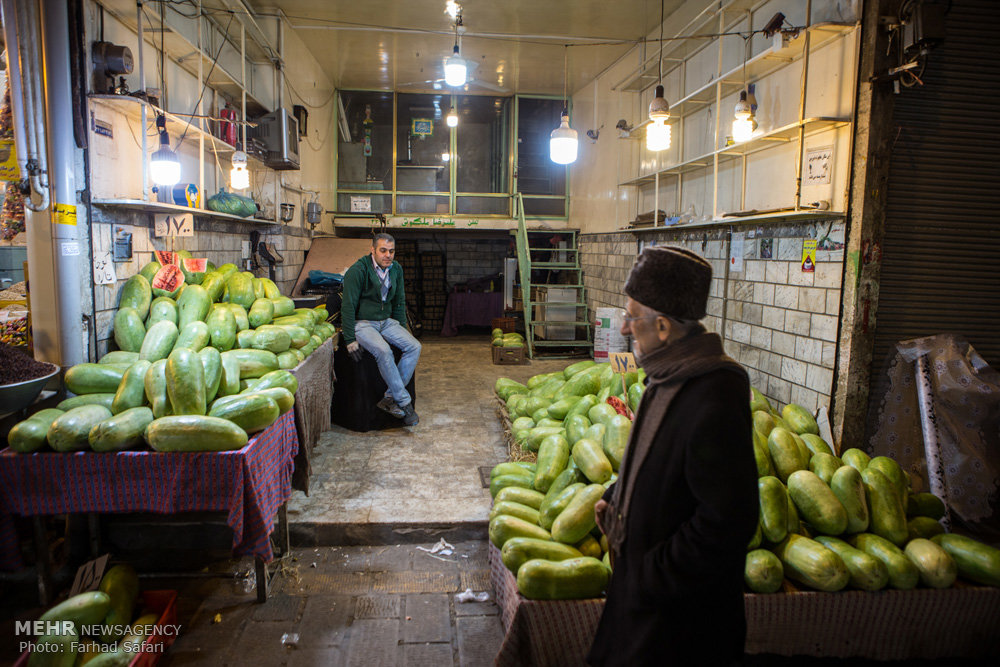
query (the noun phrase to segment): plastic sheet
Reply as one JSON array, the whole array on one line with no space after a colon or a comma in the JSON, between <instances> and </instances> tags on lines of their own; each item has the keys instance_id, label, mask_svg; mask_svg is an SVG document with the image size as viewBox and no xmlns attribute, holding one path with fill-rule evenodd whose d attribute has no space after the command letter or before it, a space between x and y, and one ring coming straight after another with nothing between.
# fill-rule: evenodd
<instances>
[{"instance_id":1,"label":"plastic sheet","mask_svg":"<svg viewBox=\"0 0 1000 667\"><path fill-rule=\"evenodd\" d=\"M873 454L893 457L910 473L915 491L929 491L941 483L950 513L967 525L1000 529L998 506L1000 499L1000 374L983 360L966 340L953 333L900 342L888 369L890 387L879 408L875 431L869 442ZM940 460L940 466L928 466L927 461Z\"/></svg>"}]
</instances>

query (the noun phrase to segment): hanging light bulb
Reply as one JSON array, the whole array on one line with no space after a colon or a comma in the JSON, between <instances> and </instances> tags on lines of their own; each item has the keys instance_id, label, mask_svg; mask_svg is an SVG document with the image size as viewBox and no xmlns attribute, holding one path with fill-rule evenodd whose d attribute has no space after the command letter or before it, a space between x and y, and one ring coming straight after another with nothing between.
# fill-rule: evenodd
<instances>
[{"instance_id":1,"label":"hanging light bulb","mask_svg":"<svg viewBox=\"0 0 1000 667\"><path fill-rule=\"evenodd\" d=\"M441 155L441 160L444 162L449 162L451 158L451 156L450 152L443 152Z\"/></svg>"},{"instance_id":2,"label":"hanging light bulb","mask_svg":"<svg viewBox=\"0 0 1000 667\"><path fill-rule=\"evenodd\" d=\"M654 97L650 102L648 114L651 123L647 126L646 143L647 150L655 152L669 149L671 142L671 129L667 122L670 116L669 111L669 104L664 96L664 87L661 82L655 87ZM662 64L664 9L663 0L661 0L661 13L658 64L658 82L662 81Z\"/></svg>"},{"instance_id":3,"label":"hanging light bulb","mask_svg":"<svg viewBox=\"0 0 1000 667\"><path fill-rule=\"evenodd\" d=\"M247 189L250 184L250 176L247 167L248 158L246 153L241 150L236 150L232 156L232 167L230 173L230 185L233 190L240 190Z\"/></svg>"},{"instance_id":4,"label":"hanging light bulb","mask_svg":"<svg viewBox=\"0 0 1000 667\"><path fill-rule=\"evenodd\" d=\"M567 93L568 61L568 47L566 47L564 62L564 107L560 119L560 125L550 133L550 159L557 164L571 164L577 159L578 151L578 145L577 132L569 126L569 120L568 107L566 103Z\"/></svg>"},{"instance_id":5,"label":"hanging light bulb","mask_svg":"<svg viewBox=\"0 0 1000 667\"><path fill-rule=\"evenodd\" d=\"M647 151L660 151L668 149L671 144L671 129L667 122L670 116L669 111L669 104L664 97L664 89L663 85L657 85L654 97L649 106L649 118L651 122L647 127L646 141Z\"/></svg>"},{"instance_id":6,"label":"hanging light bulb","mask_svg":"<svg viewBox=\"0 0 1000 667\"><path fill-rule=\"evenodd\" d=\"M452 107L446 116L446 123L448 127L457 127L458 123L458 116L456 111L454 107Z\"/></svg>"},{"instance_id":7,"label":"hanging light bulb","mask_svg":"<svg viewBox=\"0 0 1000 667\"><path fill-rule=\"evenodd\" d=\"M740 91L740 97L738 102L735 106L735 118L732 124L732 135L734 142L740 143L748 141L752 138L752 134L756 126L752 107L747 97L747 90Z\"/></svg>"},{"instance_id":8,"label":"hanging light bulb","mask_svg":"<svg viewBox=\"0 0 1000 667\"><path fill-rule=\"evenodd\" d=\"M445 63L445 81L447 85L455 87L463 86L466 82L467 68L466 62L460 55L459 45L456 43L453 49L453 55L448 58Z\"/></svg>"},{"instance_id":9,"label":"hanging light bulb","mask_svg":"<svg viewBox=\"0 0 1000 667\"><path fill-rule=\"evenodd\" d=\"M180 181L180 164L176 155L169 147L169 138L165 127L166 117L161 114L156 117L156 126L159 130L160 148L153 153L150 158L150 174L153 181L156 185L172 186Z\"/></svg>"},{"instance_id":10,"label":"hanging light bulb","mask_svg":"<svg viewBox=\"0 0 1000 667\"><path fill-rule=\"evenodd\" d=\"M577 132L569 126L569 119L568 110L564 108L559 127L552 131L550 135L550 157L552 161L561 164L571 164L577 159L578 149Z\"/></svg>"}]
</instances>

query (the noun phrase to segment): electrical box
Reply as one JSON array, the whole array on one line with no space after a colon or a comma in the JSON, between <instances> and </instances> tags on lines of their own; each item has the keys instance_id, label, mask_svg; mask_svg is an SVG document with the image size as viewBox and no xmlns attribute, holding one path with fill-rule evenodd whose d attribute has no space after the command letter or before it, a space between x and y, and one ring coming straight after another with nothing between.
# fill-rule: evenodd
<instances>
[{"instance_id":1,"label":"electrical box","mask_svg":"<svg viewBox=\"0 0 1000 667\"><path fill-rule=\"evenodd\" d=\"M299 142L298 124L296 118L282 108L261 117L252 122L256 125L247 127L247 138L255 139L262 143L266 151L264 159L266 166L276 170L292 170L300 168Z\"/></svg>"}]
</instances>

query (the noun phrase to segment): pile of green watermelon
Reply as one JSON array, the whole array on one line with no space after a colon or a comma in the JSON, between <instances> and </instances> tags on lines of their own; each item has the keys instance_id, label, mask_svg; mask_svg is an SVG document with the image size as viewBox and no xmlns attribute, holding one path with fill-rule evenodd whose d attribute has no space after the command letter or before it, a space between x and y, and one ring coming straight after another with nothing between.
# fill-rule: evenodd
<instances>
[{"instance_id":1,"label":"pile of green watermelon","mask_svg":"<svg viewBox=\"0 0 1000 667\"><path fill-rule=\"evenodd\" d=\"M156 451L217 451L239 449L246 445L249 435L265 429L293 406L298 381L290 371L336 332L324 308L295 308L293 300L281 295L274 282L241 272L231 263L214 269L204 261L179 257L179 264L152 262L124 283L114 321L114 339L119 349L109 352L96 363L77 364L66 371L65 386L73 395L53 409L41 410L13 427L7 438L12 450L27 454L47 448L60 452L87 450L112 452L148 445Z\"/></svg>"},{"instance_id":2,"label":"pile of green watermelon","mask_svg":"<svg viewBox=\"0 0 1000 667\"><path fill-rule=\"evenodd\" d=\"M498 328L494 328L491 333L492 339L492 346L497 347L522 348L525 342L523 335L515 332L511 333L504 333L502 329Z\"/></svg>"},{"instance_id":3,"label":"pile of green watermelon","mask_svg":"<svg viewBox=\"0 0 1000 667\"><path fill-rule=\"evenodd\" d=\"M821 437L814 417L802 407L791 403L778 413L757 389L752 390L753 446L758 473L760 506L758 530L748 546L744 577L749 590L760 593L777 592L786 579L817 590L943 587L949 587L960 577L973 583L1000 586L1000 550L958 534L947 533L939 521L946 511L941 500L930 493L913 493L908 474L889 457L870 457L858 449L846 449L839 458ZM594 506L615 478L631 431L630 411L636 410L644 387L642 370L620 376L607 365L584 360L558 372L533 376L525 385L506 378L499 378L494 391L505 403L515 441L524 450L537 453L537 462L504 462L492 468L490 490L494 500L489 529L490 541L500 550L503 563L516 575L520 593L531 599L566 599L595 597L601 594L611 574L606 542L594 522Z\"/></svg>"},{"instance_id":4,"label":"pile of green watermelon","mask_svg":"<svg viewBox=\"0 0 1000 667\"><path fill-rule=\"evenodd\" d=\"M846 449L838 458L829 444L820 437L815 419L804 408L790 403L779 414L756 388L752 394L754 455L757 464L760 511L758 529L748 547L744 577L747 587L753 592L770 593L780 590L785 577L812 589L830 592L847 588L875 591L886 587L905 590L917 587L948 588L959 578L980 584L1000 587L1000 550L959 534L947 533L939 521L945 514L945 504L931 493L913 493L910 477L891 457L870 457L859 449Z\"/></svg>"},{"instance_id":5,"label":"pile of green watermelon","mask_svg":"<svg viewBox=\"0 0 1000 667\"><path fill-rule=\"evenodd\" d=\"M516 576L520 593L531 599L569 599L594 597L602 594L611 573L606 541L596 526L593 507L616 477L632 426L627 403L636 408L643 388L641 371L620 376L606 363L598 364L589 360L571 364L562 371L534 376L524 385L505 378L498 379L494 390L506 404L515 440L523 449L537 453L537 462L503 462L492 469L490 488L494 501L489 527L489 539L501 552L503 562Z\"/></svg>"}]
</instances>

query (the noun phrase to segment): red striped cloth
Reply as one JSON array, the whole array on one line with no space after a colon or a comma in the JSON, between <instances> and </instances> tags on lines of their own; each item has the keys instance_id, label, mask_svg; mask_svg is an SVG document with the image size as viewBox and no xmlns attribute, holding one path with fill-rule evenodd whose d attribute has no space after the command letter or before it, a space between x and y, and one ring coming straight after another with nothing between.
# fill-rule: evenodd
<instances>
[{"instance_id":1,"label":"red striped cloth","mask_svg":"<svg viewBox=\"0 0 1000 667\"><path fill-rule=\"evenodd\" d=\"M288 411L266 430L253 437L242 450L222 452L163 453L148 451L17 454L8 449L0 450L0 569L11 570L23 566L12 515L28 516L73 513L149 512L166 514L195 511L227 511L227 523L233 530L233 554L258 556L269 562L273 557L269 538L278 509L291 494L291 479L298 442L292 411Z\"/></svg>"}]
</instances>

